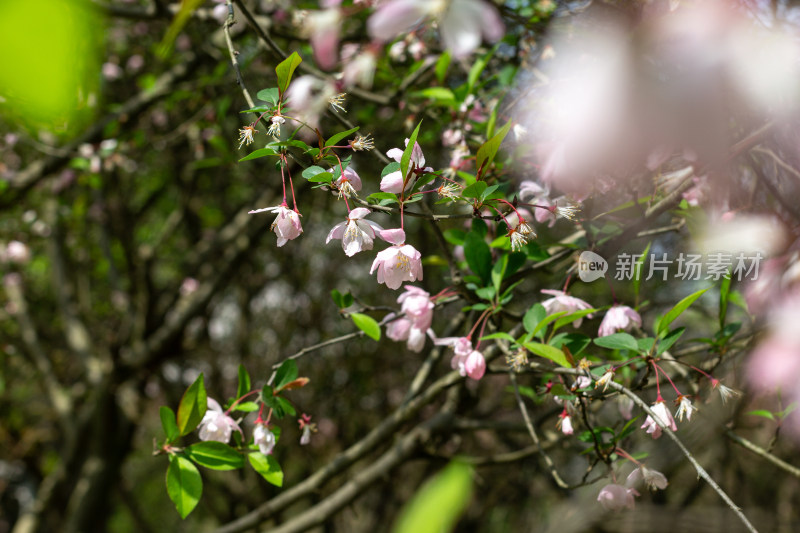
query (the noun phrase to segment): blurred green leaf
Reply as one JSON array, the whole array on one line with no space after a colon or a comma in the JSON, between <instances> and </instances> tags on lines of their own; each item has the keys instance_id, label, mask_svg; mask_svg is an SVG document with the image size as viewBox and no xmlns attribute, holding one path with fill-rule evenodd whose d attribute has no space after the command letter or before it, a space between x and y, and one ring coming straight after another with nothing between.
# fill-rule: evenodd
<instances>
[{"instance_id":1,"label":"blurred green leaf","mask_svg":"<svg viewBox=\"0 0 800 533\"><path fill-rule=\"evenodd\" d=\"M201 373L192 385L185 392L180 402L177 414L177 425L180 431L181 436L185 435L194 430L198 425L202 419L207 409L207 395L204 384L204 375Z\"/></svg>"},{"instance_id":2,"label":"blurred green leaf","mask_svg":"<svg viewBox=\"0 0 800 533\"><path fill-rule=\"evenodd\" d=\"M462 463L452 462L422 486L402 511L393 529L393 533L445 533L453 530L459 517L464 511L471 498L472 488L472 468Z\"/></svg>"}]
</instances>

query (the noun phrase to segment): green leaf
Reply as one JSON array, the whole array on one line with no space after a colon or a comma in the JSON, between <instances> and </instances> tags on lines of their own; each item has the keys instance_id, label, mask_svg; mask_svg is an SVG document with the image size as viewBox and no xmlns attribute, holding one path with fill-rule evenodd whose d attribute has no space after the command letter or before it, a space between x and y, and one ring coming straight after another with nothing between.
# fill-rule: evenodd
<instances>
[{"instance_id":1,"label":"green leaf","mask_svg":"<svg viewBox=\"0 0 800 533\"><path fill-rule=\"evenodd\" d=\"M726 320L729 297L730 292L731 278L730 276L724 276L722 280L720 288L719 313L719 322L720 328L723 328Z\"/></svg>"},{"instance_id":2,"label":"green leaf","mask_svg":"<svg viewBox=\"0 0 800 533\"><path fill-rule=\"evenodd\" d=\"M489 283L492 264L491 252L489 246L478 233L472 231L466 235L464 243L464 253L467 263L471 270L481 278L484 283Z\"/></svg>"},{"instance_id":3,"label":"green leaf","mask_svg":"<svg viewBox=\"0 0 800 533\"><path fill-rule=\"evenodd\" d=\"M412 152L416 143L417 137L422 123L422 119L418 124L410 137L407 145L403 153L400 164L400 168L403 179L405 180L408 174L408 169Z\"/></svg>"},{"instance_id":4,"label":"green leaf","mask_svg":"<svg viewBox=\"0 0 800 533\"><path fill-rule=\"evenodd\" d=\"M381 334L380 326L377 321L367 315L359 313L352 313L350 316L356 326L368 336L376 341L380 340Z\"/></svg>"},{"instance_id":5,"label":"green leaf","mask_svg":"<svg viewBox=\"0 0 800 533\"><path fill-rule=\"evenodd\" d=\"M166 476L166 485L168 494L182 519L186 518L196 506L202 494L203 485L201 477L196 467L186 458L176 455L171 455L169 465Z\"/></svg>"},{"instance_id":6,"label":"green leaf","mask_svg":"<svg viewBox=\"0 0 800 533\"><path fill-rule=\"evenodd\" d=\"M611 349L624 349L638 352L639 348L636 338L627 333L621 332L607 336L596 338L593 342L598 346Z\"/></svg>"},{"instance_id":7,"label":"green leaf","mask_svg":"<svg viewBox=\"0 0 800 533\"><path fill-rule=\"evenodd\" d=\"M443 83L449 66L451 61L451 56L449 51L445 51L438 59L435 67L435 72L437 79L439 83Z\"/></svg>"},{"instance_id":8,"label":"green leaf","mask_svg":"<svg viewBox=\"0 0 800 533\"><path fill-rule=\"evenodd\" d=\"M550 345L558 348L567 347L572 355L576 356L580 353L590 344L592 339L585 335L578 333L560 333L552 338Z\"/></svg>"},{"instance_id":9,"label":"green leaf","mask_svg":"<svg viewBox=\"0 0 800 533\"><path fill-rule=\"evenodd\" d=\"M709 289L703 289L692 294L684 298L680 301L658 321L655 327L655 332L659 337L668 330L670 324L676 319L690 306Z\"/></svg>"},{"instance_id":10,"label":"green leaf","mask_svg":"<svg viewBox=\"0 0 800 533\"><path fill-rule=\"evenodd\" d=\"M452 90L444 87L430 87L425 89L411 93L410 96L412 97L425 98L443 102L451 102L455 103L456 98Z\"/></svg>"},{"instance_id":11,"label":"green leaf","mask_svg":"<svg viewBox=\"0 0 800 533\"><path fill-rule=\"evenodd\" d=\"M755 410L747 413L745 414L766 418L773 421L775 420L773 413L767 410Z\"/></svg>"},{"instance_id":12,"label":"green leaf","mask_svg":"<svg viewBox=\"0 0 800 533\"><path fill-rule=\"evenodd\" d=\"M271 110L274 107L271 105L259 105L252 108L240 111L240 113L255 113L260 114Z\"/></svg>"},{"instance_id":13,"label":"green leaf","mask_svg":"<svg viewBox=\"0 0 800 533\"><path fill-rule=\"evenodd\" d=\"M512 122L509 120L501 130L478 149L476 161L476 166L479 170L479 175L482 175L485 170L493 161L497 153L502 142L512 126Z\"/></svg>"},{"instance_id":14,"label":"green leaf","mask_svg":"<svg viewBox=\"0 0 800 533\"><path fill-rule=\"evenodd\" d=\"M367 202L378 203L384 206L384 202L391 203L398 203L397 196L392 193L382 192L373 193L366 197Z\"/></svg>"},{"instance_id":15,"label":"green leaf","mask_svg":"<svg viewBox=\"0 0 800 533\"><path fill-rule=\"evenodd\" d=\"M523 346L536 355L543 357L552 361L563 367L571 368L571 366L562 350L553 346L548 345L535 342L524 342Z\"/></svg>"},{"instance_id":16,"label":"green leaf","mask_svg":"<svg viewBox=\"0 0 800 533\"><path fill-rule=\"evenodd\" d=\"M280 406L280 410L284 413L289 416L296 416L296 411L294 407L291 402L280 396L275 397L277 402Z\"/></svg>"},{"instance_id":17,"label":"green leaf","mask_svg":"<svg viewBox=\"0 0 800 533\"><path fill-rule=\"evenodd\" d=\"M471 93L475 85L481 74L485 69L489 60L494 53L494 49L482 57L477 59L471 68L468 75L467 88L468 93Z\"/></svg>"},{"instance_id":18,"label":"green leaf","mask_svg":"<svg viewBox=\"0 0 800 533\"><path fill-rule=\"evenodd\" d=\"M506 340L512 342L517 342L510 334L503 332L498 332L484 336L479 339L481 341L497 339L501 339Z\"/></svg>"},{"instance_id":19,"label":"green leaf","mask_svg":"<svg viewBox=\"0 0 800 533\"><path fill-rule=\"evenodd\" d=\"M479 198L486 189L488 185L482 181L477 181L477 182L469 186L462 190L461 196L465 198Z\"/></svg>"},{"instance_id":20,"label":"green leaf","mask_svg":"<svg viewBox=\"0 0 800 533\"><path fill-rule=\"evenodd\" d=\"M265 479L269 483L278 487L282 487L284 476L280 466L276 459L272 455L266 456L259 452L255 452L248 455L248 459L253 469Z\"/></svg>"},{"instance_id":21,"label":"green leaf","mask_svg":"<svg viewBox=\"0 0 800 533\"><path fill-rule=\"evenodd\" d=\"M277 156L279 155L276 151L271 148L263 148L254 151L238 161L241 162L259 158L269 156Z\"/></svg>"},{"instance_id":22,"label":"green leaf","mask_svg":"<svg viewBox=\"0 0 800 533\"><path fill-rule=\"evenodd\" d=\"M264 89L258 92L256 96L259 100L273 104L277 104L280 99L280 90L277 88L271 88L267 89Z\"/></svg>"},{"instance_id":23,"label":"green leaf","mask_svg":"<svg viewBox=\"0 0 800 533\"><path fill-rule=\"evenodd\" d=\"M178 439L180 435L180 433L177 425L175 413L168 406L161 406L159 411L162 427L166 436L167 442L171 443Z\"/></svg>"},{"instance_id":24,"label":"green leaf","mask_svg":"<svg viewBox=\"0 0 800 533\"><path fill-rule=\"evenodd\" d=\"M541 336L543 336L547 326L552 322L556 320L562 316L566 314L566 311L560 311L555 313L551 314L540 320L534 329L533 335L537 335L541 332Z\"/></svg>"},{"instance_id":25,"label":"green leaf","mask_svg":"<svg viewBox=\"0 0 800 533\"><path fill-rule=\"evenodd\" d=\"M342 309L346 308L353 304L354 299L352 295L349 291L344 294L340 293L338 290L334 289L331 292L331 296L338 307Z\"/></svg>"},{"instance_id":26,"label":"green leaf","mask_svg":"<svg viewBox=\"0 0 800 533\"><path fill-rule=\"evenodd\" d=\"M185 449L184 452L189 459L204 467L215 470L232 470L240 468L244 465L244 459L242 455L233 448L225 443L214 441L206 441L193 444Z\"/></svg>"},{"instance_id":27,"label":"green leaf","mask_svg":"<svg viewBox=\"0 0 800 533\"><path fill-rule=\"evenodd\" d=\"M275 69L278 82L278 88L281 95L285 93L290 83L293 73L297 67L302 62L302 58L294 51L290 56L280 63Z\"/></svg>"},{"instance_id":28,"label":"green leaf","mask_svg":"<svg viewBox=\"0 0 800 533\"><path fill-rule=\"evenodd\" d=\"M547 313L545 308L541 304L537 303L532 306L525 314L523 317L523 325L527 333L535 333L538 324L546 317Z\"/></svg>"},{"instance_id":29,"label":"green leaf","mask_svg":"<svg viewBox=\"0 0 800 533\"><path fill-rule=\"evenodd\" d=\"M652 350L655 343L655 339L650 337L646 337L648 338L643 338L637 339L638 351L642 354L649 354Z\"/></svg>"},{"instance_id":30,"label":"green leaf","mask_svg":"<svg viewBox=\"0 0 800 533\"><path fill-rule=\"evenodd\" d=\"M237 399L241 398L250 391L251 386L251 382L249 374L245 367L241 363L238 368L238 378L237 395Z\"/></svg>"},{"instance_id":31,"label":"green leaf","mask_svg":"<svg viewBox=\"0 0 800 533\"><path fill-rule=\"evenodd\" d=\"M314 165L308 167L303 170L302 175L304 178L309 179L319 174L326 172L324 168Z\"/></svg>"},{"instance_id":32,"label":"green leaf","mask_svg":"<svg viewBox=\"0 0 800 533\"><path fill-rule=\"evenodd\" d=\"M392 529L393 533L441 533L453 530L459 517L465 510L471 498L473 480L472 468L466 464L455 462L451 462L441 471L423 485L403 509L397 521Z\"/></svg>"},{"instance_id":33,"label":"green leaf","mask_svg":"<svg viewBox=\"0 0 800 533\"><path fill-rule=\"evenodd\" d=\"M306 179L310 182L315 183L328 183L332 182L334 175L329 172L322 172Z\"/></svg>"},{"instance_id":34,"label":"green leaf","mask_svg":"<svg viewBox=\"0 0 800 533\"><path fill-rule=\"evenodd\" d=\"M504 278L509 259L509 255L502 255L495 263L492 268L491 273L491 279L495 292L500 290L503 278Z\"/></svg>"},{"instance_id":35,"label":"green leaf","mask_svg":"<svg viewBox=\"0 0 800 533\"><path fill-rule=\"evenodd\" d=\"M681 336L685 332L685 327L680 327L668 333L663 339L659 340L656 355L660 355L670 348Z\"/></svg>"},{"instance_id":36,"label":"green leaf","mask_svg":"<svg viewBox=\"0 0 800 533\"><path fill-rule=\"evenodd\" d=\"M381 175L381 179L382 178L391 173L396 172L400 170L401 166L399 162L392 162L388 164L387 164L382 171Z\"/></svg>"},{"instance_id":37,"label":"green leaf","mask_svg":"<svg viewBox=\"0 0 800 533\"><path fill-rule=\"evenodd\" d=\"M479 298L491 301L495 297L496 292L495 288L492 286L485 287L479 288L475 290L475 293Z\"/></svg>"},{"instance_id":38,"label":"green leaf","mask_svg":"<svg viewBox=\"0 0 800 533\"><path fill-rule=\"evenodd\" d=\"M337 145L338 142L359 130L359 127L356 127L349 130L335 134L328 139L325 143L325 147L333 146Z\"/></svg>"},{"instance_id":39,"label":"green leaf","mask_svg":"<svg viewBox=\"0 0 800 533\"><path fill-rule=\"evenodd\" d=\"M244 412L253 412L259 410L259 405L255 402L242 402L237 404L234 410Z\"/></svg>"},{"instance_id":40,"label":"green leaf","mask_svg":"<svg viewBox=\"0 0 800 533\"><path fill-rule=\"evenodd\" d=\"M297 365L294 359L286 359L277 370L274 383L275 390L279 391L287 384L295 380L299 374Z\"/></svg>"},{"instance_id":41,"label":"green leaf","mask_svg":"<svg viewBox=\"0 0 800 533\"><path fill-rule=\"evenodd\" d=\"M641 280L641 271L644 263L649 253L650 248L652 243L648 243L647 247L646 247L641 255L637 260L634 266L633 285L636 302L640 301L639 300L639 295Z\"/></svg>"},{"instance_id":42,"label":"green leaf","mask_svg":"<svg viewBox=\"0 0 800 533\"><path fill-rule=\"evenodd\" d=\"M591 308L576 311L568 314L558 319L554 324L553 331L557 330L564 325L569 324L590 314L597 312L597 309Z\"/></svg>"},{"instance_id":43,"label":"green leaf","mask_svg":"<svg viewBox=\"0 0 800 533\"><path fill-rule=\"evenodd\" d=\"M177 425L181 436L185 435L194 430L198 425L202 419L207 409L207 395L204 384L204 375L201 373L192 385L185 392L180 402L177 414Z\"/></svg>"}]
</instances>

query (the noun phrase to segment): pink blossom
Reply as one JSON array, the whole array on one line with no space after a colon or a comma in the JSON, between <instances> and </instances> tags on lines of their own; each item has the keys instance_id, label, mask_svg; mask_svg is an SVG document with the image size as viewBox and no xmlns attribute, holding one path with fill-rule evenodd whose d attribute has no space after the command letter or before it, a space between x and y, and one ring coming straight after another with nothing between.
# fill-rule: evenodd
<instances>
[{"instance_id":1,"label":"pink blossom","mask_svg":"<svg viewBox=\"0 0 800 533\"><path fill-rule=\"evenodd\" d=\"M199 426L199 439L205 441L216 441L224 443L228 443L234 429L242 433L241 429L235 421L223 411L219 403L215 400L211 398L207 398L207 410Z\"/></svg>"},{"instance_id":2,"label":"pink blossom","mask_svg":"<svg viewBox=\"0 0 800 533\"><path fill-rule=\"evenodd\" d=\"M667 408L663 399L659 398L651 407L651 411L656 415L656 420L649 414L641 428L646 430L647 433L652 435L653 439L658 439L662 433L662 427L668 427L673 431L677 431L677 426L671 413Z\"/></svg>"},{"instance_id":3,"label":"pink blossom","mask_svg":"<svg viewBox=\"0 0 800 533\"><path fill-rule=\"evenodd\" d=\"M481 352L474 350L466 357L464 364L464 370L459 369L463 377L465 375L474 380L479 380L484 376L486 368L486 362L484 357Z\"/></svg>"},{"instance_id":4,"label":"pink blossom","mask_svg":"<svg viewBox=\"0 0 800 533\"><path fill-rule=\"evenodd\" d=\"M285 205L248 211L251 214L265 212L277 213L277 216L270 229L275 232L277 239L277 246L281 247L291 240L295 239L303 232L299 218L301 216L295 211L290 209Z\"/></svg>"},{"instance_id":5,"label":"pink blossom","mask_svg":"<svg viewBox=\"0 0 800 533\"><path fill-rule=\"evenodd\" d=\"M632 414L634 403L632 399L627 396L619 395L617 400L617 404L618 410L620 414L625 420L629 420L632 418Z\"/></svg>"},{"instance_id":6,"label":"pink blossom","mask_svg":"<svg viewBox=\"0 0 800 533\"><path fill-rule=\"evenodd\" d=\"M293 79L286 93L287 101L292 110L291 116L294 116L313 126L318 125L321 114L326 110L331 98L336 96L339 92L331 82L322 80L311 75L306 75Z\"/></svg>"},{"instance_id":7,"label":"pink blossom","mask_svg":"<svg viewBox=\"0 0 800 533\"><path fill-rule=\"evenodd\" d=\"M384 283L391 289L397 289L406 281L412 282L423 279L423 273L421 261L421 253L412 246L405 244L405 232L401 229L381 230L380 236L394 245L378 253L370 270L371 275L377 268L377 283Z\"/></svg>"},{"instance_id":8,"label":"pink blossom","mask_svg":"<svg viewBox=\"0 0 800 533\"><path fill-rule=\"evenodd\" d=\"M4 252L0 249L0 260L11 262L11 263L22 264L26 263L30 260L31 256L30 250L28 246L20 241L12 240L7 244Z\"/></svg>"},{"instance_id":9,"label":"pink blossom","mask_svg":"<svg viewBox=\"0 0 800 533\"><path fill-rule=\"evenodd\" d=\"M372 38L384 42L392 40L396 36L406 33L428 18L438 19L441 38L446 48L450 49L454 57L461 58L472 52L480 43L482 37L490 42L497 42L503 35L504 27L496 8L482 0L454 0L450 3L439 0L391 0L381 4L368 21L368 30Z\"/></svg>"},{"instance_id":10,"label":"pink blossom","mask_svg":"<svg viewBox=\"0 0 800 533\"><path fill-rule=\"evenodd\" d=\"M372 250L376 232L383 230L378 224L363 219L371 212L366 208L357 208L352 210L348 213L346 221L340 223L333 227L329 233L326 240L326 245L333 239L342 239L342 247L348 257L350 257L363 250Z\"/></svg>"},{"instance_id":11,"label":"pink blossom","mask_svg":"<svg viewBox=\"0 0 800 533\"><path fill-rule=\"evenodd\" d=\"M619 511L626 508L633 509L635 505L634 497L640 495L635 489L617 484L609 484L602 488L598 496L597 500L606 510L615 511Z\"/></svg>"},{"instance_id":12,"label":"pink blossom","mask_svg":"<svg viewBox=\"0 0 800 533\"><path fill-rule=\"evenodd\" d=\"M254 443L258 446L261 453L265 455L270 455L272 452L276 443L276 437L265 424L256 424L253 433Z\"/></svg>"},{"instance_id":13,"label":"pink blossom","mask_svg":"<svg viewBox=\"0 0 800 533\"><path fill-rule=\"evenodd\" d=\"M633 309L627 306L615 305L608 310L599 328L598 336L602 337L611 335L621 330L628 331L635 326L641 327L642 322L639 314Z\"/></svg>"},{"instance_id":14,"label":"pink blossom","mask_svg":"<svg viewBox=\"0 0 800 533\"><path fill-rule=\"evenodd\" d=\"M419 352L424 348L425 340L425 330L420 329L413 325L412 321L407 318L400 318L389 322L386 328L386 335L392 340L398 342L406 341L408 349L414 352ZM385 320L391 320L396 316L393 312L385 317Z\"/></svg>"},{"instance_id":15,"label":"pink blossom","mask_svg":"<svg viewBox=\"0 0 800 533\"><path fill-rule=\"evenodd\" d=\"M564 291L544 289L541 292L545 294L553 295L554 297L541 302L545 309L548 315L564 311L569 314L579 310L591 309L593 307L583 300L567 295ZM581 318L574 321L575 327L580 327L583 318ZM593 315L590 314L585 316L591 319Z\"/></svg>"},{"instance_id":16,"label":"pink blossom","mask_svg":"<svg viewBox=\"0 0 800 533\"><path fill-rule=\"evenodd\" d=\"M414 327L424 332L430 328L432 320L434 305L429 293L420 288L409 285L405 285L405 292L398 297L397 303L401 304L401 309L405 314L406 318L412 321Z\"/></svg>"}]
</instances>

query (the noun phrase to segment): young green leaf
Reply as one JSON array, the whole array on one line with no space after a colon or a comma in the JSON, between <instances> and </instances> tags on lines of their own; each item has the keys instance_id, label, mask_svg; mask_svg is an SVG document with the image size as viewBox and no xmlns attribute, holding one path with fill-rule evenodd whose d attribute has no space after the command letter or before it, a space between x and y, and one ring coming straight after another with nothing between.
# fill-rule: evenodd
<instances>
[{"instance_id":1,"label":"young green leaf","mask_svg":"<svg viewBox=\"0 0 800 533\"><path fill-rule=\"evenodd\" d=\"M351 313L351 317L355 325L369 337L376 341L380 340L381 334L380 326L378 325L377 321L367 315L359 313Z\"/></svg>"},{"instance_id":2,"label":"young green leaf","mask_svg":"<svg viewBox=\"0 0 800 533\"><path fill-rule=\"evenodd\" d=\"M282 487L284 475L279 464L273 455L266 456L259 452L255 452L248 455L249 462L253 469L263 477L269 483L278 487Z\"/></svg>"},{"instance_id":3,"label":"young green leaf","mask_svg":"<svg viewBox=\"0 0 800 533\"><path fill-rule=\"evenodd\" d=\"M282 96L285 93L291 81L293 73L297 67L302 62L302 58L294 51L290 56L280 63L275 69L278 81L278 88Z\"/></svg>"},{"instance_id":4,"label":"young green leaf","mask_svg":"<svg viewBox=\"0 0 800 533\"><path fill-rule=\"evenodd\" d=\"M534 333L538 324L548 315L545 309L541 304L537 303L532 306L525 314L523 317L523 325L527 333Z\"/></svg>"},{"instance_id":5,"label":"young green leaf","mask_svg":"<svg viewBox=\"0 0 800 533\"><path fill-rule=\"evenodd\" d=\"M241 363L238 368L238 378L237 395L237 399L242 397L249 392L250 392L251 382L249 374L244 366Z\"/></svg>"},{"instance_id":6,"label":"young green leaf","mask_svg":"<svg viewBox=\"0 0 800 533\"><path fill-rule=\"evenodd\" d=\"M658 321L655 327L655 333L659 336L668 331L669 325L676 319L690 306L709 289L703 289L692 294L684 298L680 301Z\"/></svg>"},{"instance_id":7,"label":"young green leaf","mask_svg":"<svg viewBox=\"0 0 800 533\"><path fill-rule=\"evenodd\" d=\"M270 88L268 89L263 89L257 93L257 99L272 104L277 104L280 98L280 90L277 88Z\"/></svg>"},{"instance_id":8,"label":"young green leaf","mask_svg":"<svg viewBox=\"0 0 800 533\"><path fill-rule=\"evenodd\" d=\"M656 355L660 355L670 348L681 336L685 332L685 327L680 327L668 333L664 338L659 340L658 343Z\"/></svg>"},{"instance_id":9,"label":"young green leaf","mask_svg":"<svg viewBox=\"0 0 800 533\"><path fill-rule=\"evenodd\" d=\"M244 457L232 447L224 443L215 441L205 441L193 444L185 449L184 452L189 459L204 467L215 470L232 470L240 468L244 465Z\"/></svg>"},{"instance_id":10,"label":"young green leaf","mask_svg":"<svg viewBox=\"0 0 800 533\"><path fill-rule=\"evenodd\" d=\"M463 189L460 195L464 198L479 198L486 189L487 185L484 181L479 181Z\"/></svg>"},{"instance_id":11,"label":"young green leaf","mask_svg":"<svg viewBox=\"0 0 800 533\"><path fill-rule=\"evenodd\" d=\"M337 145L338 142L359 130L359 126L346 131L335 134L328 139L325 143L325 147L333 146Z\"/></svg>"},{"instance_id":12,"label":"young green leaf","mask_svg":"<svg viewBox=\"0 0 800 533\"><path fill-rule=\"evenodd\" d=\"M177 424L175 413L168 406L160 406L159 412L162 425L168 443L172 443L179 438L180 434Z\"/></svg>"},{"instance_id":13,"label":"young green leaf","mask_svg":"<svg viewBox=\"0 0 800 533\"><path fill-rule=\"evenodd\" d=\"M194 430L202 419L207 409L207 395L204 384L204 375L201 373L192 385L185 392L180 402L177 414L177 425L181 436L185 435Z\"/></svg>"},{"instance_id":14,"label":"young green leaf","mask_svg":"<svg viewBox=\"0 0 800 533\"><path fill-rule=\"evenodd\" d=\"M196 467L187 459L178 455L171 455L169 465L166 476L166 485L168 494L182 519L186 518L196 506L202 494L203 485L201 477Z\"/></svg>"},{"instance_id":15,"label":"young green leaf","mask_svg":"<svg viewBox=\"0 0 800 533\"><path fill-rule=\"evenodd\" d=\"M478 149L476 161L476 166L479 170L481 176L493 161L504 139L512 126L512 122L509 120L497 134L491 138Z\"/></svg>"},{"instance_id":16,"label":"young green leaf","mask_svg":"<svg viewBox=\"0 0 800 533\"><path fill-rule=\"evenodd\" d=\"M473 272L479 276L484 283L489 283L490 279L492 264L491 252L489 247L480 235L472 230L466 237L464 241L464 254L468 265Z\"/></svg>"},{"instance_id":17,"label":"young green leaf","mask_svg":"<svg viewBox=\"0 0 800 533\"><path fill-rule=\"evenodd\" d=\"M421 119L409 139L406 147L401 158L400 167L401 173L404 180L407 177L409 164L410 162L412 152L416 144L417 137L422 123Z\"/></svg>"},{"instance_id":18,"label":"young green leaf","mask_svg":"<svg viewBox=\"0 0 800 533\"><path fill-rule=\"evenodd\" d=\"M291 359L286 359L277 370L274 382L275 391L280 391L285 385L295 380L298 376L298 369L295 360Z\"/></svg>"},{"instance_id":19,"label":"young green leaf","mask_svg":"<svg viewBox=\"0 0 800 533\"><path fill-rule=\"evenodd\" d=\"M628 333L620 332L607 336L596 338L593 342L598 346L611 349L624 349L638 352L639 346L636 339Z\"/></svg>"},{"instance_id":20,"label":"young green leaf","mask_svg":"<svg viewBox=\"0 0 800 533\"><path fill-rule=\"evenodd\" d=\"M241 162L259 158L269 156L276 156L279 154L271 148L262 148L257 150L256 150L244 157L238 161Z\"/></svg>"},{"instance_id":21,"label":"young green leaf","mask_svg":"<svg viewBox=\"0 0 800 533\"><path fill-rule=\"evenodd\" d=\"M543 357L552 361L563 367L572 368L562 350L549 345L533 342L524 342L523 346L536 355Z\"/></svg>"}]
</instances>

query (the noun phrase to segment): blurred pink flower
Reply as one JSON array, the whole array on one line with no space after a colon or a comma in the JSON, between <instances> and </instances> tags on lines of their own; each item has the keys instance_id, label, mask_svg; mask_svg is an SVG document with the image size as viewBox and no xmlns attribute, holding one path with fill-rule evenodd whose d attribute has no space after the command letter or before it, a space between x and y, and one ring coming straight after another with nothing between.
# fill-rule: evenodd
<instances>
[{"instance_id":1,"label":"blurred pink flower","mask_svg":"<svg viewBox=\"0 0 800 533\"><path fill-rule=\"evenodd\" d=\"M626 480L626 487L633 487L643 480L650 490L665 489L668 485L668 480L664 474L655 470L650 469L643 465L638 466L640 467L634 469L629 475Z\"/></svg>"},{"instance_id":2,"label":"blurred pink flower","mask_svg":"<svg viewBox=\"0 0 800 533\"><path fill-rule=\"evenodd\" d=\"M635 326L640 327L642 323L640 315L633 309L627 306L615 305L608 310L599 327L598 336L602 337L611 335L621 330L628 331Z\"/></svg>"},{"instance_id":3,"label":"blurred pink flower","mask_svg":"<svg viewBox=\"0 0 800 533\"><path fill-rule=\"evenodd\" d=\"M619 511L626 508L633 509L635 505L634 497L640 495L635 489L617 484L609 484L602 488L598 496L597 500L606 510L613 511Z\"/></svg>"},{"instance_id":4,"label":"blurred pink flower","mask_svg":"<svg viewBox=\"0 0 800 533\"><path fill-rule=\"evenodd\" d=\"M562 433L566 435L572 435L574 432L571 420L571 418L566 409L559 415L560 417L558 425Z\"/></svg>"},{"instance_id":5,"label":"blurred pink flower","mask_svg":"<svg viewBox=\"0 0 800 533\"><path fill-rule=\"evenodd\" d=\"M368 32L373 39L383 42L389 41L397 36L408 32L425 20L431 18L437 20L440 34L445 47L451 51L453 57L460 58L467 56L480 44L482 38L490 42L496 42L502 38L504 31L503 23L496 9L490 4L482 0L453 0L449 2L442 0L391 0L382 3L368 21Z\"/></svg>"},{"instance_id":6,"label":"blurred pink flower","mask_svg":"<svg viewBox=\"0 0 800 533\"><path fill-rule=\"evenodd\" d=\"M422 289L411 285L405 285L405 292L398 297L397 303L401 304L401 309L405 314L406 318L412 321L414 327L424 332L430 328L432 322L433 312L435 306L430 297L430 294Z\"/></svg>"},{"instance_id":7,"label":"blurred pink flower","mask_svg":"<svg viewBox=\"0 0 800 533\"><path fill-rule=\"evenodd\" d=\"M309 36L315 60L322 69L329 70L336 66L339 50L338 51L339 37L342 17L338 7L308 13L305 23L305 28Z\"/></svg>"},{"instance_id":8,"label":"blurred pink flower","mask_svg":"<svg viewBox=\"0 0 800 533\"><path fill-rule=\"evenodd\" d=\"M474 380L479 380L484 376L486 368L486 362L484 357L481 352L474 350L465 358L464 362L463 371L459 364L459 370L462 376L466 376Z\"/></svg>"}]
</instances>

